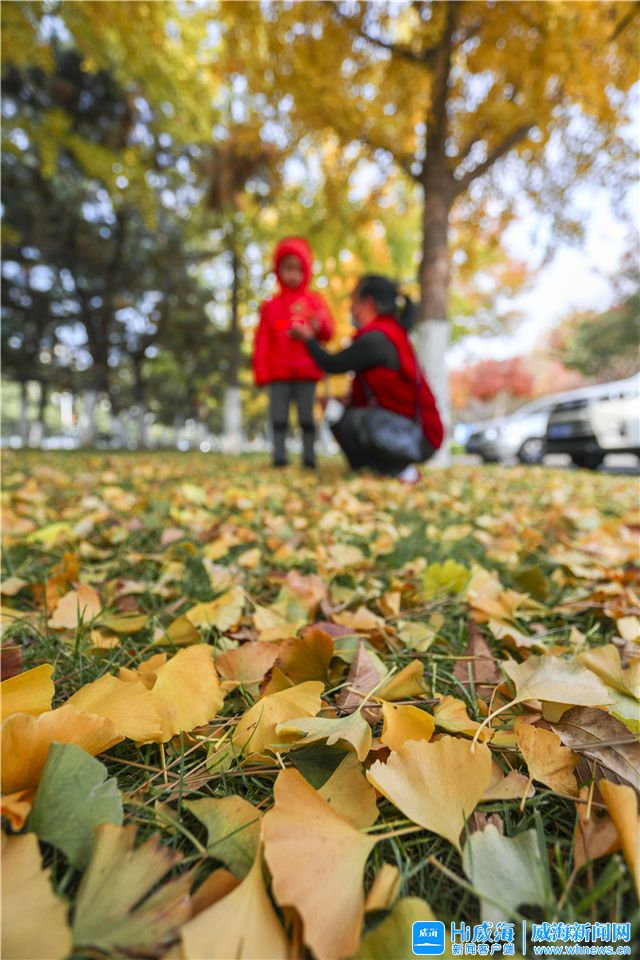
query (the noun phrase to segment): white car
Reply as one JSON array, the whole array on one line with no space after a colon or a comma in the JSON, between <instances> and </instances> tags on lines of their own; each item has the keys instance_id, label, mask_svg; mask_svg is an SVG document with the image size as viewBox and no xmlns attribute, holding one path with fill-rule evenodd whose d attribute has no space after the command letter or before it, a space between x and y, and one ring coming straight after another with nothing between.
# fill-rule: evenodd
<instances>
[{"instance_id":1,"label":"white car","mask_svg":"<svg viewBox=\"0 0 640 960\"><path fill-rule=\"evenodd\" d=\"M527 404L508 416L487 421L477 425L466 441L465 448L467 453L479 455L484 462L496 462L516 458L521 462L527 464L536 464L541 462L545 453L545 437L549 413L553 406L555 398L545 397Z\"/></svg>"},{"instance_id":2,"label":"white car","mask_svg":"<svg viewBox=\"0 0 640 960\"><path fill-rule=\"evenodd\" d=\"M545 442L547 453L568 453L574 464L581 467L596 469L603 461L607 453L630 453L640 456L640 373L627 379L590 386L556 397L548 422Z\"/></svg>"}]
</instances>

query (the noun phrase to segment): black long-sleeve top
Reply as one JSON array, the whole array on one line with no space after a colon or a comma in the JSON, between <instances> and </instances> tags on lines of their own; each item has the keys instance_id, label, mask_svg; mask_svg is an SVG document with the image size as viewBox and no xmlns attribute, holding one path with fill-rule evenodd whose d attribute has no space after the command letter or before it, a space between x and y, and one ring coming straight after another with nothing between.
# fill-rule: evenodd
<instances>
[{"instance_id":1,"label":"black long-sleeve top","mask_svg":"<svg viewBox=\"0 0 640 960\"><path fill-rule=\"evenodd\" d=\"M324 371L334 374L352 371L358 373L377 366L381 366L397 371L400 367L398 351L388 338L380 331L370 331L359 337L348 347L336 353L331 353L323 349L315 338L305 342L311 355L316 362Z\"/></svg>"}]
</instances>

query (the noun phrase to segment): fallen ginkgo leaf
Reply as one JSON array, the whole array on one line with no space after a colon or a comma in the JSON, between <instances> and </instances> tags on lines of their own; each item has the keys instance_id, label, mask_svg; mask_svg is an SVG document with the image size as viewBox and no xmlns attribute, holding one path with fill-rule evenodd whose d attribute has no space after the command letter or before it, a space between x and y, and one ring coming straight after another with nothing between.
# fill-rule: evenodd
<instances>
[{"instance_id":1,"label":"fallen ginkgo leaf","mask_svg":"<svg viewBox=\"0 0 640 960\"><path fill-rule=\"evenodd\" d=\"M68 704L35 718L24 714L14 714L2 724L1 750L2 754L1 772L2 792L9 794L37 786L52 742L76 743L91 755L96 755L111 747L122 739L111 720L80 711Z\"/></svg>"},{"instance_id":2,"label":"fallen ginkgo leaf","mask_svg":"<svg viewBox=\"0 0 640 960\"><path fill-rule=\"evenodd\" d=\"M51 709L51 703L55 690L52 678L53 668L52 664L43 664L0 682L0 702L3 721L13 713L21 713L36 716Z\"/></svg>"},{"instance_id":3,"label":"fallen ginkgo leaf","mask_svg":"<svg viewBox=\"0 0 640 960\"><path fill-rule=\"evenodd\" d=\"M444 737L437 742L407 741L398 752L392 752L386 764L376 760L367 773L369 782L412 821L444 837L460 850L460 836L466 820L480 801L489 783L491 775L491 752L485 744L480 744L474 753L469 742L452 737Z\"/></svg>"},{"instance_id":4,"label":"fallen ginkgo leaf","mask_svg":"<svg viewBox=\"0 0 640 960\"><path fill-rule=\"evenodd\" d=\"M282 960L289 955L289 945L281 923L271 903L265 885L262 861L262 853L259 848L255 861L243 881L224 897L206 908L182 927L181 934L185 960L227 960L232 957L236 960Z\"/></svg>"},{"instance_id":5,"label":"fallen ginkgo leaf","mask_svg":"<svg viewBox=\"0 0 640 960\"><path fill-rule=\"evenodd\" d=\"M49 877L50 869L42 870L38 840L33 832L10 838L2 832L1 862L2 866L2 908L1 953L6 960L31 960L45 957L49 960L63 960L71 953L72 939L67 920L67 904L53 893Z\"/></svg>"},{"instance_id":6,"label":"fallen ginkgo leaf","mask_svg":"<svg viewBox=\"0 0 640 960\"><path fill-rule=\"evenodd\" d=\"M357 949L364 910L363 874L366 862L377 840L360 833L340 818L296 770L287 769L279 774L274 787L275 806L263 817L263 835L266 860L272 875L274 896L281 906L294 906L303 919L305 942L319 958L340 958L349 956Z\"/></svg>"}]
</instances>

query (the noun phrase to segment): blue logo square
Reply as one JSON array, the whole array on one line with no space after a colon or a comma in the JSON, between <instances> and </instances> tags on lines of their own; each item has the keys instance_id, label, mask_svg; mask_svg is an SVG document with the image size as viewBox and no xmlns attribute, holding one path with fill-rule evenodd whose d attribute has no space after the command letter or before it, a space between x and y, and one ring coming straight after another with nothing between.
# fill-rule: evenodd
<instances>
[{"instance_id":1,"label":"blue logo square","mask_svg":"<svg viewBox=\"0 0 640 960\"><path fill-rule=\"evenodd\" d=\"M412 926L412 947L414 955L423 956L440 956L444 953L445 947L445 923L441 921L426 920L422 921L414 922Z\"/></svg>"}]
</instances>

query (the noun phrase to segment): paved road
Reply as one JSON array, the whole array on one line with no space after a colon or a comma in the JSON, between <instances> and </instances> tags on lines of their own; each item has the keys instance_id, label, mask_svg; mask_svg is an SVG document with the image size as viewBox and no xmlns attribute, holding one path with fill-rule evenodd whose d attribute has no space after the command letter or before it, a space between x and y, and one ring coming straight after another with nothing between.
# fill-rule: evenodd
<instances>
[{"instance_id":1,"label":"paved road","mask_svg":"<svg viewBox=\"0 0 640 960\"><path fill-rule=\"evenodd\" d=\"M596 472L618 475L640 476L640 461L634 455L626 454L609 454ZM573 470L577 469L566 454L552 454L545 458L544 465L550 467ZM481 464L481 459L477 456L464 454L452 458L454 464L467 464L472 465Z\"/></svg>"}]
</instances>

